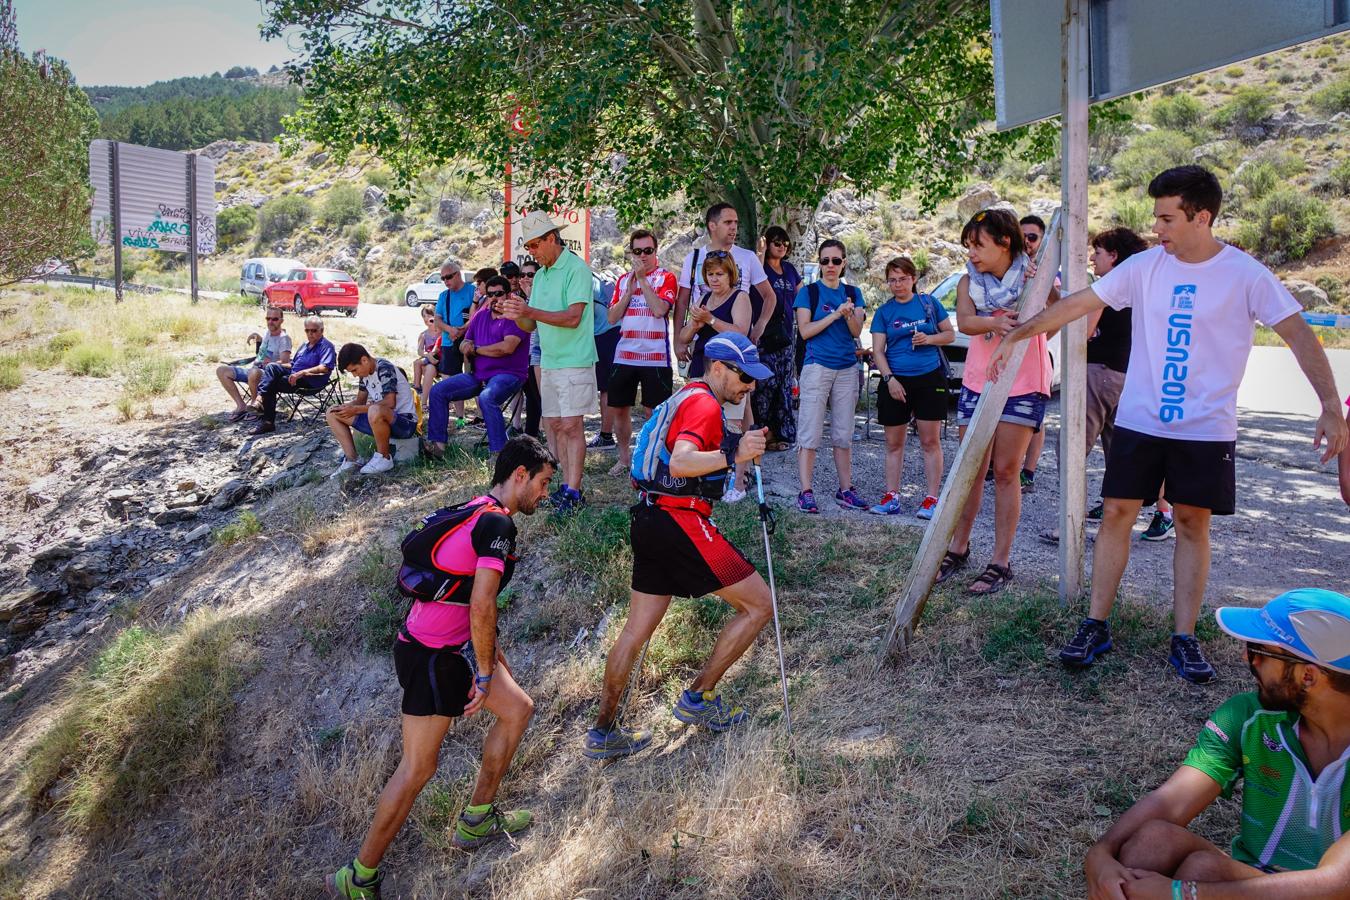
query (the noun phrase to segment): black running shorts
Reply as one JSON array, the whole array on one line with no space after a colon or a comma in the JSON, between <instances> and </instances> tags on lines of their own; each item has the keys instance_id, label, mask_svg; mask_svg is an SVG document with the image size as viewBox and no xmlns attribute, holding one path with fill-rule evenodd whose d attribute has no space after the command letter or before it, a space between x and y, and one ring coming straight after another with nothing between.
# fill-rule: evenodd
<instances>
[{"instance_id":1,"label":"black running shorts","mask_svg":"<svg viewBox=\"0 0 1350 900\"><path fill-rule=\"evenodd\" d=\"M467 660L461 654L447 650L439 652L401 638L395 639L394 660L398 680L404 691L401 709L404 715L459 717L470 699L473 682L473 672Z\"/></svg>"},{"instance_id":2,"label":"black running shorts","mask_svg":"<svg viewBox=\"0 0 1350 900\"><path fill-rule=\"evenodd\" d=\"M913 376L896 376L905 394L905 401L898 401L891 396L889 384L885 381L880 382L877 395L877 422L883 426L905 426L913 419L924 421L942 421L946 418L948 406L948 387L942 368L939 367L931 372Z\"/></svg>"},{"instance_id":3,"label":"black running shorts","mask_svg":"<svg viewBox=\"0 0 1350 900\"><path fill-rule=\"evenodd\" d=\"M630 509L630 535L633 557L632 590L659 596L699 597L740 582L756 571L744 555L725 538L710 518L693 509L663 509L641 501Z\"/></svg>"},{"instance_id":4,"label":"black running shorts","mask_svg":"<svg viewBox=\"0 0 1350 900\"><path fill-rule=\"evenodd\" d=\"M642 404L646 409L653 409L672 395L673 386L672 371L669 366L639 366L615 363L610 373L608 381L608 406L622 408L636 405L640 387Z\"/></svg>"},{"instance_id":5,"label":"black running shorts","mask_svg":"<svg viewBox=\"0 0 1350 900\"><path fill-rule=\"evenodd\" d=\"M1158 437L1123 428L1117 424L1100 494L1106 498L1141 500L1147 505L1156 501L1160 490L1170 503L1207 509L1216 515L1232 515L1235 511L1235 441L1196 441Z\"/></svg>"}]
</instances>

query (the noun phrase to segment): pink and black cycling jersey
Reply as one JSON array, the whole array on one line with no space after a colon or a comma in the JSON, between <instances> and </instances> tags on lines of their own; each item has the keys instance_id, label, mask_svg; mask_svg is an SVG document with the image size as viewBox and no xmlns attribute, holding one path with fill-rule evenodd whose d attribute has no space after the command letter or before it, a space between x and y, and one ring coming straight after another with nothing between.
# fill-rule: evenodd
<instances>
[{"instance_id":1,"label":"pink and black cycling jersey","mask_svg":"<svg viewBox=\"0 0 1350 900\"><path fill-rule=\"evenodd\" d=\"M432 558L438 570L462 577L461 581L447 592L444 600L429 602L414 601L405 623L406 632L416 641L432 649L461 645L470 640L470 600L475 574L478 568L494 569L502 574L500 588L505 588L512 577L516 560L515 549L516 528L511 518L492 497L484 495L470 502L489 506L454 531L436 547Z\"/></svg>"}]
</instances>

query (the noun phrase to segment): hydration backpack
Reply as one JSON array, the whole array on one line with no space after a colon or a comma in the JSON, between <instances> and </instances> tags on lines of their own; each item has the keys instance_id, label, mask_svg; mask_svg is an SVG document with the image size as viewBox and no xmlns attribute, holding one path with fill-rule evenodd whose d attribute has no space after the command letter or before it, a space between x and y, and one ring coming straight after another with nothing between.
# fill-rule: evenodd
<instances>
[{"instance_id":1,"label":"hydration backpack","mask_svg":"<svg viewBox=\"0 0 1350 900\"><path fill-rule=\"evenodd\" d=\"M400 592L409 599L422 602L444 602L468 606L475 571L455 572L439 568L435 562L436 552L440 545L466 525L470 527L483 512L508 512L493 500L483 502L469 501L460 505L442 508L428 515L401 542L403 560L397 579Z\"/></svg>"},{"instance_id":2,"label":"hydration backpack","mask_svg":"<svg viewBox=\"0 0 1350 900\"><path fill-rule=\"evenodd\" d=\"M701 391L713 396L710 387L700 382L692 382L657 407L638 434L630 474L634 484L640 490L653 494L679 496L700 496L712 499L719 499L724 491L725 471L712 473L694 478L676 477L669 472L670 452L667 446L669 430L681 405Z\"/></svg>"}]
</instances>

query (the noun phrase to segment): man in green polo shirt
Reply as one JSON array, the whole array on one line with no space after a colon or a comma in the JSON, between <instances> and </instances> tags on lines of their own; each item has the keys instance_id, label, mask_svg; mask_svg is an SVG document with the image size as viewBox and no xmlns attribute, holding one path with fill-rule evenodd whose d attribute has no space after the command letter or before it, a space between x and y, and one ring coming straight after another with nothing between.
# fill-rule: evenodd
<instances>
[{"instance_id":1,"label":"man in green polo shirt","mask_svg":"<svg viewBox=\"0 0 1350 900\"><path fill-rule=\"evenodd\" d=\"M1090 898L1257 898L1275 900L1350 898L1350 700L1350 598L1332 591L1308 588L1285 592L1260 609L1228 607L1215 611L1220 629L1246 643L1246 656L1259 690L1230 697L1207 721L1181 767L1161 786L1139 800L1089 851L1085 863ZM1185 827L1221 795L1229 797L1238 781L1243 781L1240 826L1229 855Z\"/></svg>"},{"instance_id":2,"label":"man in green polo shirt","mask_svg":"<svg viewBox=\"0 0 1350 900\"><path fill-rule=\"evenodd\" d=\"M528 303L518 297L509 297L502 311L527 332L538 330L541 355L541 378L540 389L543 420L556 456L561 462L564 482L551 496L557 510L566 515L585 503L581 490L585 455L584 416L599 410L595 367L597 356L593 334L592 273L584 261L564 246L559 227L542 211L532 211L520 223L524 247L541 266L535 275Z\"/></svg>"}]
</instances>

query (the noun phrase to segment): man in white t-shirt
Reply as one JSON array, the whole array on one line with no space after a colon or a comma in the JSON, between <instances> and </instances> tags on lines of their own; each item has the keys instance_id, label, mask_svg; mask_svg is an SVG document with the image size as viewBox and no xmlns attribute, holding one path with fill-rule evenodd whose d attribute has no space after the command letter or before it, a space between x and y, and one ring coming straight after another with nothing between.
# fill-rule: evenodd
<instances>
[{"instance_id":1,"label":"man in white t-shirt","mask_svg":"<svg viewBox=\"0 0 1350 900\"><path fill-rule=\"evenodd\" d=\"M769 283L760 258L751 250L735 245L740 220L732 204L721 202L710 207L705 214L705 223L708 233L707 246L689 251L682 263L675 306L676 339L675 350L681 360L688 361L688 346L679 341L678 334L686 319L690 304L691 277L696 291L694 302L700 305L709 292L702 275L702 263L709 251L723 250L730 253L740 273L740 281L734 288L746 291L750 298L754 312L749 336L752 342L757 343L776 306L777 299Z\"/></svg>"},{"instance_id":2,"label":"man in white t-shirt","mask_svg":"<svg viewBox=\"0 0 1350 900\"><path fill-rule=\"evenodd\" d=\"M1177 540L1174 556L1174 630L1169 660L1182 679L1205 684L1217 675L1193 635L1209 572L1211 516L1235 513L1236 396L1252 346L1256 321L1273 329L1289 346L1323 406L1315 431L1315 448L1327 444L1321 461L1327 462L1347 445L1347 423L1341 416L1333 374L1320 342L1300 315L1301 307L1271 272L1247 254L1215 239L1211 230L1222 201L1222 189L1213 174L1200 166L1183 166L1160 173L1149 185L1160 246L1134 255L1089 287L1068 297L1011 331L989 365L990 378L997 378L1016 341L1061 328L1073 320L1106 307L1132 310L1131 355L1116 418L1116 432L1103 483L1104 515L1095 544L1089 614L1059 656L1066 665L1083 668L1112 647L1107 621L1129 554L1131 529L1143 504L1155 501L1165 480L1165 498L1174 505Z\"/></svg>"},{"instance_id":3,"label":"man in white t-shirt","mask_svg":"<svg viewBox=\"0 0 1350 900\"><path fill-rule=\"evenodd\" d=\"M638 228L630 237L629 245L633 260L633 270L619 277L607 315L610 324L620 324L620 334L608 383L607 402L613 413L619 459L610 474L621 474L631 467L631 413L641 389L641 403L650 411L670 397L673 389L673 373L670 355L668 320L677 290L675 275L659 265L657 257L657 239L651 231Z\"/></svg>"},{"instance_id":4,"label":"man in white t-shirt","mask_svg":"<svg viewBox=\"0 0 1350 900\"><path fill-rule=\"evenodd\" d=\"M258 388L266 366L272 363L290 364L292 341L282 327L284 314L282 310L269 307L265 313L266 330L264 334L252 333L247 337L247 342L256 346L255 358L246 366L239 364L219 365L216 370L217 377L225 391L235 403L235 408L230 415L230 421L239 421L249 412L249 404L258 404ZM247 403L238 388L237 383L247 383L248 394Z\"/></svg>"},{"instance_id":5,"label":"man in white t-shirt","mask_svg":"<svg viewBox=\"0 0 1350 900\"><path fill-rule=\"evenodd\" d=\"M411 388L404 372L387 359L372 357L362 345L348 342L340 349L337 359L339 369L357 377L361 382L354 401L331 407L326 413L327 425L343 451L344 459L330 477L336 478L359 466L361 475L381 474L394 468L390 440L412 438L416 432L416 414ZM372 436L377 444L369 460L358 460L352 430Z\"/></svg>"}]
</instances>

